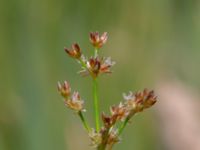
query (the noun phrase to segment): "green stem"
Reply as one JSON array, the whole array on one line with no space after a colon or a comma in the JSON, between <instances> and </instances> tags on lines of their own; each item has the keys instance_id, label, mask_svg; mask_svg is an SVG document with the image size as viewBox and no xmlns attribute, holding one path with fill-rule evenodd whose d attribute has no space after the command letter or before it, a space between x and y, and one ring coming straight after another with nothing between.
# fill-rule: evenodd
<instances>
[{"instance_id":1,"label":"green stem","mask_svg":"<svg viewBox=\"0 0 200 150\"><path fill-rule=\"evenodd\" d=\"M82 59L79 59L79 61L83 68L84 67L86 69L87 69L87 65L85 63Z\"/></svg>"},{"instance_id":2,"label":"green stem","mask_svg":"<svg viewBox=\"0 0 200 150\"><path fill-rule=\"evenodd\" d=\"M98 48L95 48L94 51L94 57L96 58L98 55Z\"/></svg>"},{"instance_id":3,"label":"green stem","mask_svg":"<svg viewBox=\"0 0 200 150\"><path fill-rule=\"evenodd\" d=\"M89 133L90 129L90 128L83 115L82 111L79 111L78 114L85 128Z\"/></svg>"},{"instance_id":4,"label":"green stem","mask_svg":"<svg viewBox=\"0 0 200 150\"><path fill-rule=\"evenodd\" d=\"M100 127L99 122L99 106L98 97L97 93L98 93L97 83L97 79L95 77L93 80L93 90L94 102L95 116L96 130L98 133L99 131L99 125Z\"/></svg>"},{"instance_id":5,"label":"green stem","mask_svg":"<svg viewBox=\"0 0 200 150\"><path fill-rule=\"evenodd\" d=\"M120 135L126 126L130 118L128 116L125 121L123 123L121 127L119 128L118 135Z\"/></svg>"}]
</instances>

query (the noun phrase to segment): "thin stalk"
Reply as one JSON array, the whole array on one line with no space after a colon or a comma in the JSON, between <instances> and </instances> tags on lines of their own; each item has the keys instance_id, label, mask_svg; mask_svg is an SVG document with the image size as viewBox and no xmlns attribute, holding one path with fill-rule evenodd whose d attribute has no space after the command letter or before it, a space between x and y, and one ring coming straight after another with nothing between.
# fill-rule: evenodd
<instances>
[{"instance_id":1,"label":"thin stalk","mask_svg":"<svg viewBox=\"0 0 200 150\"><path fill-rule=\"evenodd\" d=\"M96 58L98 55L98 48L95 48L94 51L94 57Z\"/></svg>"},{"instance_id":2,"label":"thin stalk","mask_svg":"<svg viewBox=\"0 0 200 150\"><path fill-rule=\"evenodd\" d=\"M120 135L126 126L130 118L128 116L125 121L124 121L122 125L119 129L118 131L118 135Z\"/></svg>"},{"instance_id":3,"label":"thin stalk","mask_svg":"<svg viewBox=\"0 0 200 150\"><path fill-rule=\"evenodd\" d=\"M94 102L95 116L96 130L98 133L99 131L99 127L100 129L99 125L100 127L99 120L99 106L98 97L97 92L98 94L97 80L95 77L93 80L93 90Z\"/></svg>"},{"instance_id":4,"label":"thin stalk","mask_svg":"<svg viewBox=\"0 0 200 150\"><path fill-rule=\"evenodd\" d=\"M88 132L90 132L90 128L83 115L82 111L79 111L78 114L85 128Z\"/></svg>"},{"instance_id":5,"label":"thin stalk","mask_svg":"<svg viewBox=\"0 0 200 150\"><path fill-rule=\"evenodd\" d=\"M82 59L79 59L79 61L83 68L84 67L86 69L87 69L87 65L85 63Z\"/></svg>"}]
</instances>

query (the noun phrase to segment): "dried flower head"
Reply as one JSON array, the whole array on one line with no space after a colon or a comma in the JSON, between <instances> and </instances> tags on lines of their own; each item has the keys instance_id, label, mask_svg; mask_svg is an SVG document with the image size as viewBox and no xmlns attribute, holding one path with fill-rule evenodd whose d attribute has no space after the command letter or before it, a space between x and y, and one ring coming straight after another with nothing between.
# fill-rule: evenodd
<instances>
[{"instance_id":1,"label":"dried flower head","mask_svg":"<svg viewBox=\"0 0 200 150\"><path fill-rule=\"evenodd\" d=\"M70 96L71 92L71 88L68 82L66 81L65 80L62 86L60 82L57 83L58 92L59 91L61 95L65 98L68 98Z\"/></svg>"},{"instance_id":2,"label":"dried flower head","mask_svg":"<svg viewBox=\"0 0 200 150\"><path fill-rule=\"evenodd\" d=\"M101 35L100 36L99 32L91 32L90 35L90 39L89 37L90 41L95 48L101 48L106 42L108 37L107 32L105 32Z\"/></svg>"},{"instance_id":3,"label":"dried flower head","mask_svg":"<svg viewBox=\"0 0 200 150\"><path fill-rule=\"evenodd\" d=\"M84 102L81 98L78 92L74 92L70 98L66 99L65 98L65 102L66 106L73 110L75 110L77 112L85 110L83 108L83 106Z\"/></svg>"},{"instance_id":4,"label":"dried flower head","mask_svg":"<svg viewBox=\"0 0 200 150\"><path fill-rule=\"evenodd\" d=\"M78 44L76 43L74 44L73 44L71 49L69 49L65 47L64 49L65 51L70 57L78 59L80 58L82 54L81 55L81 50Z\"/></svg>"}]
</instances>

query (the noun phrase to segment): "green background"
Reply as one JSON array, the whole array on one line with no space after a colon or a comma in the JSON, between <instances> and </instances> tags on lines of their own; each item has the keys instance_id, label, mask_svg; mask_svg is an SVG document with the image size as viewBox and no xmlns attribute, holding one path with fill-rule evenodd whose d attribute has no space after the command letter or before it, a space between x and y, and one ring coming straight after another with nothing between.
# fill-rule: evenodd
<instances>
[{"instance_id":1,"label":"green background","mask_svg":"<svg viewBox=\"0 0 200 150\"><path fill-rule=\"evenodd\" d=\"M64 106L61 97L57 91L56 85L58 81L68 80L74 90L78 90L86 103L87 113L87 118L93 126L93 107L91 90L92 82L90 78L82 78L77 73L80 69L78 64L67 56L63 49L64 46L68 47L75 42L79 43L84 53L88 56L94 52L89 42L88 35L90 31L108 32L109 36L108 42L100 51L100 55L110 56L117 62L113 69L113 74L109 75L101 76L99 80L100 109L108 113L109 106L118 103L122 98L122 93L131 90L135 91L140 90L146 87L153 89L160 78L169 78L174 77L187 84L197 89L200 89L200 72L199 68L200 60L199 42L200 36L200 2L196 0L105 0L98 1L93 0L0 0L0 150L83 150L90 149L86 134L82 129L79 118ZM123 141L114 148L117 150L125 149L126 150L157 150L164 149L165 144L160 138L160 134L157 128L158 124L155 110L151 109L135 117L133 123L126 128L122 136Z\"/></svg>"}]
</instances>

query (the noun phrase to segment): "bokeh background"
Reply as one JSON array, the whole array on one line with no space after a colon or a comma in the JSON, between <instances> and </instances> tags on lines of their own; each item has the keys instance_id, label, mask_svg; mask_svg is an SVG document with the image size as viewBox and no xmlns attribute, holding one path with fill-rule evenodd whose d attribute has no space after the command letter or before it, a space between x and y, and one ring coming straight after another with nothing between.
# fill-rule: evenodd
<instances>
[{"instance_id":1,"label":"bokeh background","mask_svg":"<svg viewBox=\"0 0 200 150\"><path fill-rule=\"evenodd\" d=\"M141 90L145 87L156 90L159 100L155 107L138 115L132 120L132 124L127 127L122 135L123 139L121 143L114 147L115 150L162 150L200 150L200 143L199 113L200 68L200 1L196 0L105 0L98 1L91 0L0 0L0 7L0 150L90 150L89 142L78 117L64 106L61 96L57 93L56 82L66 80L70 81L72 88L78 90L86 103L87 117L91 125L94 125L91 87L92 83L90 78L83 78L78 75L79 65L67 56L63 50L64 46L70 47L73 42L78 42L86 55L90 55L93 51L88 39L88 33L92 31L109 32L109 41L100 51L101 55L110 56L118 63L113 68L114 74L105 76L101 76L99 80L100 109L108 113L109 106L118 103L122 99L122 92Z\"/></svg>"}]
</instances>

